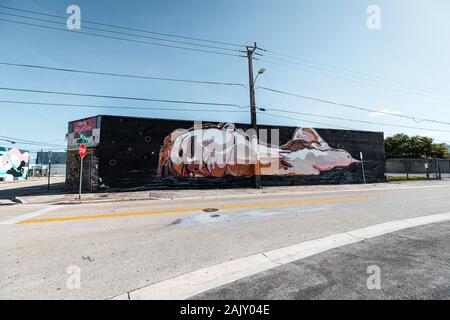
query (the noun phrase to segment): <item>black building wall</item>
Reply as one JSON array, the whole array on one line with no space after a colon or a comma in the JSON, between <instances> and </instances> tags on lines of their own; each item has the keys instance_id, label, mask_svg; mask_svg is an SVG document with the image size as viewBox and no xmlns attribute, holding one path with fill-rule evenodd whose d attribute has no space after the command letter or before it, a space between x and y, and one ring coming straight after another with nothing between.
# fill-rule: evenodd
<instances>
[{"instance_id":1,"label":"black building wall","mask_svg":"<svg viewBox=\"0 0 450 320\"><path fill-rule=\"evenodd\" d=\"M177 129L187 129L193 126L193 121L171 120L145 118L102 116L100 143L95 152L98 159L98 175L100 188L184 188L188 187L203 188L219 188L252 186L254 179L250 177L198 178L156 177L159 159L159 153L165 137ZM379 182L384 180L385 165L383 132L373 132L325 129L315 129L331 147L348 151L354 159L358 159L362 151L365 158L366 177L368 182ZM262 185L330 184L362 183L362 175L361 164L356 163L346 168L338 168L323 173L318 176L261 176ZM258 129L279 129L281 145L291 139L297 127L280 127L261 125ZM236 124L237 128L248 129L250 125Z\"/></svg>"}]
</instances>

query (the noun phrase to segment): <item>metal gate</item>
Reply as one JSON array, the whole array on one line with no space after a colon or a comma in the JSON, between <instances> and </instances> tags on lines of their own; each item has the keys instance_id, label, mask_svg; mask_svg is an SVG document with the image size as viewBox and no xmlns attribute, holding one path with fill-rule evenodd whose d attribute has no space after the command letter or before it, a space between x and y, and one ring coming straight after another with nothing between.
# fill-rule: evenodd
<instances>
[{"instance_id":1,"label":"metal gate","mask_svg":"<svg viewBox=\"0 0 450 320\"><path fill-rule=\"evenodd\" d=\"M393 177L404 177L408 179L413 179L419 177L429 179L442 180L446 180L450 179L450 159L411 159L404 158L400 159L391 159L387 160L386 165L386 175Z\"/></svg>"},{"instance_id":2,"label":"metal gate","mask_svg":"<svg viewBox=\"0 0 450 320\"><path fill-rule=\"evenodd\" d=\"M437 178L441 180L450 180L450 160L448 159L437 159Z\"/></svg>"}]
</instances>

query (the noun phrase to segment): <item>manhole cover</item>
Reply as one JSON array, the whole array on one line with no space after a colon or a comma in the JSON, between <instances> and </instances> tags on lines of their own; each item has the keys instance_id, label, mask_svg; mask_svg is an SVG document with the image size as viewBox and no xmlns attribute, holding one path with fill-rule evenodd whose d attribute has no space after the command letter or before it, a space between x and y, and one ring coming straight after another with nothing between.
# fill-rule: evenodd
<instances>
[{"instance_id":1,"label":"manhole cover","mask_svg":"<svg viewBox=\"0 0 450 320\"><path fill-rule=\"evenodd\" d=\"M208 213L220 211L219 210L218 208L205 208L207 209L203 209L202 211Z\"/></svg>"}]
</instances>

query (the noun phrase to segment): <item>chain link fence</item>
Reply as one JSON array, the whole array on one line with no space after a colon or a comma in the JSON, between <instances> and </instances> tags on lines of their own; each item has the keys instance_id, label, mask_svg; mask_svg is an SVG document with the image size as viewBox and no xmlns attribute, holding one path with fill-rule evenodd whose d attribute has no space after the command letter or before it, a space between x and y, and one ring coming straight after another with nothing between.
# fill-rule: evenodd
<instances>
[{"instance_id":1,"label":"chain link fence","mask_svg":"<svg viewBox=\"0 0 450 320\"><path fill-rule=\"evenodd\" d=\"M402 179L432 179L439 180L450 179L450 159L409 159L404 158L400 159L390 159L386 161L386 174L389 179L397 178Z\"/></svg>"}]
</instances>

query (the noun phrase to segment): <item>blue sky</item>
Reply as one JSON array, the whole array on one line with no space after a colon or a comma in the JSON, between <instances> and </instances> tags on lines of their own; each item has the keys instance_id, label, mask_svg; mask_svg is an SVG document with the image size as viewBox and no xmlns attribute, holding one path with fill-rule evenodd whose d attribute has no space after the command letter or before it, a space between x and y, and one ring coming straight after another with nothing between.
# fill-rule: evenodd
<instances>
[{"instance_id":1,"label":"blue sky","mask_svg":"<svg viewBox=\"0 0 450 320\"><path fill-rule=\"evenodd\" d=\"M450 100L450 43L447 38L450 31L450 2L446 0L419 1L397 0L286 1L252 0L208 1L204 0L128 1L57 1L3 0L0 5L63 15L70 4L80 5L82 19L155 31L243 44L256 41L261 47L320 63L397 81L370 83L361 75L349 74L339 69L324 72L323 65L314 64L311 72L255 61L255 69L263 67L268 71L258 79L258 85L275 88L303 95L424 118L450 122L448 107ZM215 55L86 36L71 32L47 30L0 21L0 62L35 64L69 68L164 77L248 83L247 62L242 58ZM248 93L244 88L198 85L64 73L0 66L0 87L8 87L167 99L208 101L248 105ZM249 113L112 110L13 105L1 103L0 135L63 144L68 121L99 114L109 114L184 119L237 122L249 122ZM450 126L379 115L257 90L257 105L279 109L408 126L450 130ZM430 136L441 141L450 141L450 133L391 127L306 116L289 115L299 119L281 119L259 114L259 123L320 127L345 127L364 130L384 131L387 136L400 132ZM203 107L79 97L69 97L0 91L0 100L21 100L58 103L204 109ZM369 30L366 25L368 6L374 4L381 8L381 30ZM434 89L408 89L398 82ZM21 14L1 8L0 12ZM0 15L0 19L21 19ZM35 150L37 146L23 146ZM319 125L313 121L328 124Z\"/></svg>"}]
</instances>

